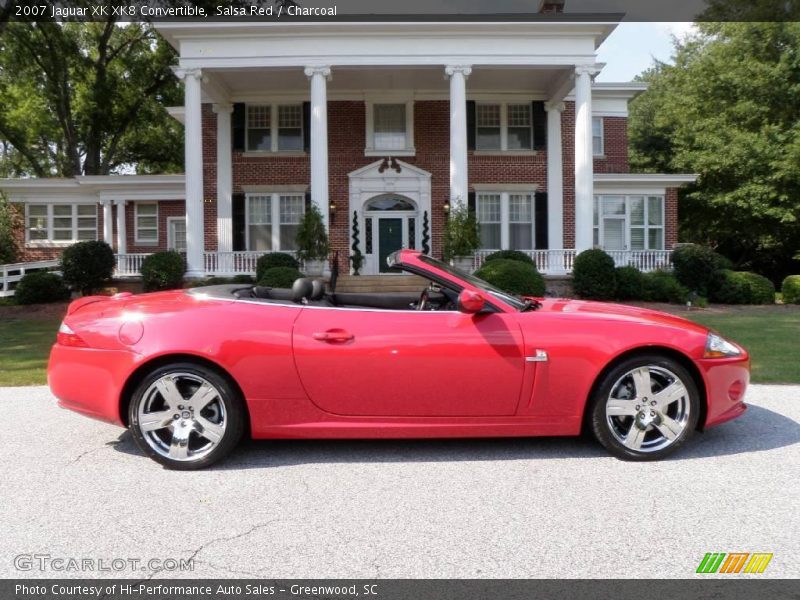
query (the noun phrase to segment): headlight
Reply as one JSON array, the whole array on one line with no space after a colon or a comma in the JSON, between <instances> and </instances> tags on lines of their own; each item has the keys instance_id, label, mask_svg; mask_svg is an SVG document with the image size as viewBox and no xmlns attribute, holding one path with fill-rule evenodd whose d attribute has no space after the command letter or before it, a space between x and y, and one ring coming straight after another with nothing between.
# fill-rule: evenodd
<instances>
[{"instance_id":1,"label":"headlight","mask_svg":"<svg viewBox=\"0 0 800 600\"><path fill-rule=\"evenodd\" d=\"M741 356L742 352L738 347L720 336L710 332L708 335L704 354L704 358L720 358Z\"/></svg>"}]
</instances>

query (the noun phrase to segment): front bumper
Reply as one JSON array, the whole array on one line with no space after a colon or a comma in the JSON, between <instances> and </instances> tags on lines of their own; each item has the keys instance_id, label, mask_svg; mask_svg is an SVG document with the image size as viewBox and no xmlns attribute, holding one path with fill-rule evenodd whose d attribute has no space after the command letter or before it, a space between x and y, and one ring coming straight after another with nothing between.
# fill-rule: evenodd
<instances>
[{"instance_id":1,"label":"front bumper","mask_svg":"<svg viewBox=\"0 0 800 600\"><path fill-rule=\"evenodd\" d=\"M707 400L707 412L704 427L709 427L720 424L740 416L745 412L747 407L743 402L746 390L749 383L750 371L749 357L722 359L700 359L697 363L702 372L706 384Z\"/></svg>"},{"instance_id":2,"label":"front bumper","mask_svg":"<svg viewBox=\"0 0 800 600\"><path fill-rule=\"evenodd\" d=\"M51 350L48 368L48 383L60 406L100 420L123 426L123 420L120 411L120 399L124 385L137 363L137 355L131 351L69 347L55 344Z\"/></svg>"}]
</instances>

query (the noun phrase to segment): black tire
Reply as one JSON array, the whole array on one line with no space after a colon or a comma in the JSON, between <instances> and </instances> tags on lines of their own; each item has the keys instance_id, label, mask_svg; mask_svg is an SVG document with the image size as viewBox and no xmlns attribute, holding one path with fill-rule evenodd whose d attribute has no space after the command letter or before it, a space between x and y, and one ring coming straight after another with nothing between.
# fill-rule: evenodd
<instances>
[{"instance_id":1,"label":"black tire","mask_svg":"<svg viewBox=\"0 0 800 600\"><path fill-rule=\"evenodd\" d=\"M205 468L227 456L239 443L243 435L246 423L244 402L237 391L226 378L213 369L192 362L179 362L157 368L144 377L134 390L128 411L129 429L138 447L150 458L170 469L179 470L196 470ZM185 427L182 431L191 431L186 436L186 457L182 459L170 458L155 449L167 440L175 438L175 425L170 421L168 426L159 426L157 435L143 431L140 421L140 406L150 398L149 402L159 402L167 409L154 411L146 414L176 413L187 416L186 420L172 414L168 416ZM184 397L188 399L197 388L192 387L198 380L206 382L210 394L210 385L216 393L206 407L199 408L196 422L193 407L191 419L186 411L178 411L168 404L164 395L151 390L156 383L168 376L174 381ZM216 442L203 436L211 434L210 425L223 426ZM208 434L191 427L201 419L210 427ZM198 446L195 457L190 456L192 444ZM200 413L211 409L213 413Z\"/></svg>"},{"instance_id":2,"label":"black tire","mask_svg":"<svg viewBox=\"0 0 800 600\"><path fill-rule=\"evenodd\" d=\"M693 435L696 429L701 410L701 396L693 377L681 363L664 355L650 353L627 358L606 372L599 381L590 402L589 413L589 428L595 437L611 454L620 459L634 461L650 461L665 458L683 446ZM649 405L669 380L664 371L676 377L685 388L686 394L661 412L659 407ZM629 400L637 414L631 416L608 416L608 403L613 390L617 399L623 391L634 397ZM642 396L630 388L636 388L636 382L631 372L639 372L643 367L647 368L647 378L651 377L653 396ZM625 440L631 437L631 448L618 438L627 427L635 425L634 420L638 423L636 432L632 435L633 428L629 430ZM667 423L684 423L679 434L674 433L675 426L667 427ZM662 433L662 429L668 429L674 440ZM635 450L639 435L641 447ZM654 419L649 426L645 424L647 419ZM645 444L652 444L646 449ZM680 415L680 419L672 418Z\"/></svg>"}]
</instances>

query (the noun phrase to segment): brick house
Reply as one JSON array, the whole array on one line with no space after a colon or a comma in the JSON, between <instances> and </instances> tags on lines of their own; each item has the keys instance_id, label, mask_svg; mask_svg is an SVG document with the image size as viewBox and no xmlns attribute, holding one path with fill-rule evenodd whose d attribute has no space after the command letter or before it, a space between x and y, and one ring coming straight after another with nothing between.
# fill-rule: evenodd
<instances>
[{"instance_id":1,"label":"brick house","mask_svg":"<svg viewBox=\"0 0 800 600\"><path fill-rule=\"evenodd\" d=\"M362 274L384 274L386 255L401 247L415 247L440 257L447 212L458 203L466 204L479 220L482 247L475 257L476 267L491 250L512 248L529 253L544 273L567 273L577 252L597 245L608 250L619 264L634 264L645 270L669 265L669 252L677 240L677 189L695 176L629 173L627 129L628 101L646 88L640 83L595 83L592 78L604 66L596 62L595 50L616 27L616 22L528 22L506 23L291 23L160 23L156 27L181 54L175 73L185 84L185 105L169 111L185 124L186 176L119 176L0 181L0 189L24 207L25 227L21 234L24 260L53 259L64 245L85 239L104 239L115 247L119 275L135 275L145 254L173 247L186 253L189 276L253 272L256 258L267 251L295 251L294 233L306 207L313 203L322 211L341 273L348 273L355 218L360 232L359 246L366 259Z\"/></svg>"}]
</instances>

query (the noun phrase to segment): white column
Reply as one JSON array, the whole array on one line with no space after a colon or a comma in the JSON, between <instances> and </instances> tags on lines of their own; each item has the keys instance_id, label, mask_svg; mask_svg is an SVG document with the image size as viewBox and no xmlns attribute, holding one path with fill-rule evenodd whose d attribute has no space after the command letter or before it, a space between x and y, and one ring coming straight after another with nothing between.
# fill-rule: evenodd
<instances>
[{"instance_id":1,"label":"white column","mask_svg":"<svg viewBox=\"0 0 800 600\"><path fill-rule=\"evenodd\" d=\"M329 193L328 168L327 98L326 83L331 77L331 70L329 66L311 66L305 68L304 72L310 81L310 170L310 189L312 202L316 205L322 215L325 227L329 232Z\"/></svg>"},{"instance_id":2,"label":"white column","mask_svg":"<svg viewBox=\"0 0 800 600\"><path fill-rule=\"evenodd\" d=\"M563 234L563 166L561 118L564 107L564 102L547 102L544 107L547 112L547 190L548 196L547 200L548 208L548 249L564 249Z\"/></svg>"},{"instance_id":3,"label":"white column","mask_svg":"<svg viewBox=\"0 0 800 600\"><path fill-rule=\"evenodd\" d=\"M113 248L113 215L112 217L113 204L111 200L107 199L101 201L103 208L103 227L104 241Z\"/></svg>"},{"instance_id":4,"label":"white column","mask_svg":"<svg viewBox=\"0 0 800 600\"><path fill-rule=\"evenodd\" d=\"M117 254L126 254L127 252L126 220L125 215L126 211L125 200L119 199L114 201L117 208Z\"/></svg>"},{"instance_id":5,"label":"white column","mask_svg":"<svg viewBox=\"0 0 800 600\"><path fill-rule=\"evenodd\" d=\"M577 66L575 84L575 237L575 248L578 253L593 246L593 171L592 126L591 76L595 71L594 66Z\"/></svg>"},{"instance_id":6,"label":"white column","mask_svg":"<svg viewBox=\"0 0 800 600\"><path fill-rule=\"evenodd\" d=\"M185 195L187 260L187 277L199 278L204 276L204 218L202 136L201 69L177 69L176 73L185 83Z\"/></svg>"},{"instance_id":7,"label":"white column","mask_svg":"<svg viewBox=\"0 0 800 600\"><path fill-rule=\"evenodd\" d=\"M471 74L471 67L463 65L451 65L446 67L445 71L450 80L450 202L453 207L457 201L466 205L468 192L467 127L466 102L466 78Z\"/></svg>"},{"instance_id":8,"label":"white column","mask_svg":"<svg viewBox=\"0 0 800 600\"><path fill-rule=\"evenodd\" d=\"M217 116L217 253L232 253L233 236L232 213L232 159L231 122L232 104L215 104L213 109ZM223 271L231 271L233 267L230 254L223 257L218 257L218 270Z\"/></svg>"}]
</instances>

